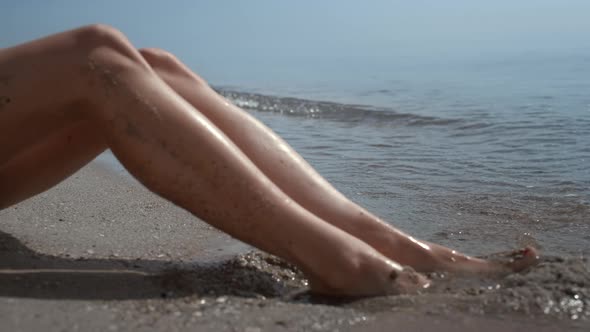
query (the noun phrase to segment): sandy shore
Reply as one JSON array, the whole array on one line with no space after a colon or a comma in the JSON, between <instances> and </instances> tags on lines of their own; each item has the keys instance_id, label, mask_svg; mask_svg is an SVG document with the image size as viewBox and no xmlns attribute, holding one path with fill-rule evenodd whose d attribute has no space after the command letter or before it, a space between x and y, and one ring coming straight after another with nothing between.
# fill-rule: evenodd
<instances>
[{"instance_id":1,"label":"sandy shore","mask_svg":"<svg viewBox=\"0 0 590 332\"><path fill-rule=\"evenodd\" d=\"M584 259L548 257L537 267L525 273L500 279L465 280L434 274L435 286L425 294L350 300L339 300L313 297L306 293L302 276L290 266L272 257L255 252L247 253L250 249L154 195L125 175L95 162L54 189L0 212L0 313L3 331L63 330L100 331L134 330L153 331L197 330L202 331L378 331L395 329L418 331L519 331L526 328L538 331L574 330L587 331L590 326L590 268Z\"/></svg>"}]
</instances>

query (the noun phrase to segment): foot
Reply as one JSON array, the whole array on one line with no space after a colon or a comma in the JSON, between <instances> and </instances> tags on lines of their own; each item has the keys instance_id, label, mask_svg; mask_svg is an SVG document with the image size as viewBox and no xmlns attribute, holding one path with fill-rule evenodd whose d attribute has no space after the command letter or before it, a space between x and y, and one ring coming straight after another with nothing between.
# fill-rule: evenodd
<instances>
[{"instance_id":1,"label":"foot","mask_svg":"<svg viewBox=\"0 0 590 332\"><path fill-rule=\"evenodd\" d=\"M503 255L503 259L486 259L471 257L437 244L416 239L400 231L392 231L376 239L372 245L383 255L401 264L413 267L416 271L424 273L435 272L447 272L466 275L489 274L500 274L518 272L536 264L540 258L538 252L534 247L529 247Z\"/></svg>"},{"instance_id":2,"label":"foot","mask_svg":"<svg viewBox=\"0 0 590 332\"><path fill-rule=\"evenodd\" d=\"M416 293L421 290L429 288L432 282L425 276L415 271L413 268L407 266L395 276L392 276L392 289L388 294L407 294Z\"/></svg>"},{"instance_id":3,"label":"foot","mask_svg":"<svg viewBox=\"0 0 590 332\"><path fill-rule=\"evenodd\" d=\"M339 273L337 280L321 280L317 278L309 278L311 291L322 295L353 296L369 296L403 294L415 293L430 287L431 281L425 276L417 272L411 267L407 266L403 267L396 263L375 252L365 258L365 260L359 264L351 264L352 269Z\"/></svg>"},{"instance_id":4,"label":"foot","mask_svg":"<svg viewBox=\"0 0 590 332\"><path fill-rule=\"evenodd\" d=\"M391 274L388 282L384 283L369 285L372 287L366 287L358 284L354 287L346 289L340 289L328 286L326 283L310 280L310 289L312 293L331 296L373 296L388 295L411 294L427 289L431 286L431 281L425 276L417 272L410 267L406 267L403 271Z\"/></svg>"},{"instance_id":5,"label":"foot","mask_svg":"<svg viewBox=\"0 0 590 332\"><path fill-rule=\"evenodd\" d=\"M536 265L539 261L539 254L538 250L533 247L527 246L528 247L503 254L498 255L501 257L498 261L490 260L490 263L498 266L498 272L503 273L520 272L532 266Z\"/></svg>"},{"instance_id":6,"label":"foot","mask_svg":"<svg viewBox=\"0 0 590 332\"><path fill-rule=\"evenodd\" d=\"M435 270L461 274L505 274L519 272L537 264L539 260L539 253L534 247L528 247L507 253L496 254L492 259L485 259L470 257L450 250L446 248L437 246L432 248L433 253L436 263L431 270Z\"/></svg>"}]
</instances>

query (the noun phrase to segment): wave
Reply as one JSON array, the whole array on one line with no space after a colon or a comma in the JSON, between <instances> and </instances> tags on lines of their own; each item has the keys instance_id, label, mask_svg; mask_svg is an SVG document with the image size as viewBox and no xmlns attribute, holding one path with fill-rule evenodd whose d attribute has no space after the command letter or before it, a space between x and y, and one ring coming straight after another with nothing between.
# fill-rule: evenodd
<instances>
[{"instance_id":1,"label":"wave","mask_svg":"<svg viewBox=\"0 0 590 332\"><path fill-rule=\"evenodd\" d=\"M392 109L365 105L347 104L332 102L311 100L289 97L282 97L235 91L216 87L216 91L236 105L244 109L262 112L271 112L289 116L324 119L335 121L351 123L355 122L370 123L381 126L445 126L465 122L460 119L453 119L397 112Z\"/></svg>"}]
</instances>

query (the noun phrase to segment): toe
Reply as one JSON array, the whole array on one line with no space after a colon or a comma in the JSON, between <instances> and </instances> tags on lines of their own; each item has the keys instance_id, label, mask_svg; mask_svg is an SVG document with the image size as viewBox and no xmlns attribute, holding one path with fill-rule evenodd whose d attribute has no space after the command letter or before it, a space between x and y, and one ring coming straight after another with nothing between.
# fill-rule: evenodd
<instances>
[{"instance_id":1,"label":"toe","mask_svg":"<svg viewBox=\"0 0 590 332\"><path fill-rule=\"evenodd\" d=\"M393 281L393 288L391 293L403 294L414 293L429 288L432 282L425 276L417 272L410 267L404 267L403 271L399 272Z\"/></svg>"},{"instance_id":2,"label":"toe","mask_svg":"<svg viewBox=\"0 0 590 332\"><path fill-rule=\"evenodd\" d=\"M537 264L539 261L539 254L538 250L533 247L529 246L515 252L511 256L511 260L508 264L509 268L514 272L519 272Z\"/></svg>"}]
</instances>

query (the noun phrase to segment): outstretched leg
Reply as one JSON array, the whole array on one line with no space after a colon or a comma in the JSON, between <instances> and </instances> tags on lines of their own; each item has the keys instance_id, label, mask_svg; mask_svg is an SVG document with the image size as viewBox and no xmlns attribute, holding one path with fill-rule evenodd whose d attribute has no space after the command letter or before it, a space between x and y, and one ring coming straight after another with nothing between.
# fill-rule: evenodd
<instances>
[{"instance_id":1,"label":"outstretched leg","mask_svg":"<svg viewBox=\"0 0 590 332\"><path fill-rule=\"evenodd\" d=\"M91 26L46 38L0 52L0 75L14 78L2 86L1 94L12 101L0 111L0 123L7 128L27 119L60 117L64 129L79 121L88 121L125 167L147 187L218 228L242 240L293 262L307 274L316 290L340 294L380 294L397 291L407 291L424 285L427 281L418 275L404 271L399 264L383 256L366 243L319 218L295 202L269 179L223 132L159 78L141 56L119 32L105 26ZM75 113L60 113L66 105L84 105ZM2 142L19 140L21 133L13 133L12 137L2 137ZM28 175L10 166L13 175L23 177ZM53 135L55 128L44 128L43 123L33 123ZM11 201L10 197L0 197L0 201Z\"/></svg>"},{"instance_id":2,"label":"outstretched leg","mask_svg":"<svg viewBox=\"0 0 590 332\"><path fill-rule=\"evenodd\" d=\"M306 209L335 226L364 241L386 256L405 265L409 265L420 271L447 270L445 271L474 273L519 270L530 265L535 259L536 253L531 251L523 258L507 265L494 263L470 257L441 246L416 239L389 225L345 197L324 179L298 154L284 141L267 127L246 112L229 102L209 87L207 83L170 53L157 49L143 49L139 52L161 78L179 94L196 108L226 134L254 163L264 173L283 191Z\"/></svg>"}]
</instances>

